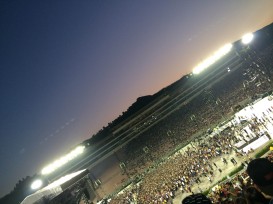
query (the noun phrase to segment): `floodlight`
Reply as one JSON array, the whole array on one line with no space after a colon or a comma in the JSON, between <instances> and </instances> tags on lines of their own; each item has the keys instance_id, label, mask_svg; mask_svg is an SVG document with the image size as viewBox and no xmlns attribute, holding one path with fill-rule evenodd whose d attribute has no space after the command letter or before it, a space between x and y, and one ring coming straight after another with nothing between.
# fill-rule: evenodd
<instances>
[{"instance_id":1,"label":"floodlight","mask_svg":"<svg viewBox=\"0 0 273 204\"><path fill-rule=\"evenodd\" d=\"M42 169L41 172L42 175L48 174L48 172L49 172L47 167L46 167Z\"/></svg>"},{"instance_id":2,"label":"floodlight","mask_svg":"<svg viewBox=\"0 0 273 204\"><path fill-rule=\"evenodd\" d=\"M252 33L249 33L245 34L242 38L242 43L245 44L249 44L252 40L254 36Z\"/></svg>"},{"instance_id":3,"label":"floodlight","mask_svg":"<svg viewBox=\"0 0 273 204\"><path fill-rule=\"evenodd\" d=\"M78 155L82 154L85 148L84 146L78 146L70 152L64 156L56 160L51 164L50 164L44 168L43 168L41 172L43 176L44 175L49 174L53 172L54 171L67 163L78 156Z\"/></svg>"},{"instance_id":4,"label":"floodlight","mask_svg":"<svg viewBox=\"0 0 273 204\"><path fill-rule=\"evenodd\" d=\"M231 50L232 46L232 44L227 44L225 45L214 53L214 54L206 59L193 69L193 74L198 74L213 64L218 60L225 55Z\"/></svg>"},{"instance_id":5,"label":"floodlight","mask_svg":"<svg viewBox=\"0 0 273 204\"><path fill-rule=\"evenodd\" d=\"M79 146L75 149L78 153L79 154L83 153L83 151L85 147L83 146Z\"/></svg>"},{"instance_id":6,"label":"floodlight","mask_svg":"<svg viewBox=\"0 0 273 204\"><path fill-rule=\"evenodd\" d=\"M35 180L31 185L31 189L34 190L39 189L42 185L42 183L43 185L42 180L38 179L39 180Z\"/></svg>"},{"instance_id":7,"label":"floodlight","mask_svg":"<svg viewBox=\"0 0 273 204\"><path fill-rule=\"evenodd\" d=\"M43 174L41 175L45 175L50 173L55 170L54 169L51 165L48 166L42 169L41 173Z\"/></svg>"},{"instance_id":8,"label":"floodlight","mask_svg":"<svg viewBox=\"0 0 273 204\"><path fill-rule=\"evenodd\" d=\"M62 164L64 164L68 162L69 161L67 157L63 157L58 161Z\"/></svg>"}]
</instances>

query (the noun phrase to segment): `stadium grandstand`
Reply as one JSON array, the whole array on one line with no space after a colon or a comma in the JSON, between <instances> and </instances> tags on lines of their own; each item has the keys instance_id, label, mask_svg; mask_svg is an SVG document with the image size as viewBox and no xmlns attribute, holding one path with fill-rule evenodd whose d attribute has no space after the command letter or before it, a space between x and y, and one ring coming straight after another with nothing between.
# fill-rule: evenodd
<instances>
[{"instance_id":1,"label":"stadium grandstand","mask_svg":"<svg viewBox=\"0 0 273 204\"><path fill-rule=\"evenodd\" d=\"M181 200L183 196L197 191L193 186L199 183L198 190L203 191L207 190L206 185L211 185L217 183L216 176L210 173L208 160L215 161L215 170L220 174L223 170L215 158L228 158L231 154L237 161L242 149L235 150L235 144L241 144L240 141L245 140L243 148L262 137L265 144L272 139L271 132L263 127L263 134L258 137L247 138L251 132L260 133L261 120L272 122L271 109L272 105L271 98L273 87L273 23L253 33L254 38L247 44L242 43L241 39L231 44L226 45L215 53L214 60L210 58L200 64L190 73L152 96L141 97L123 114L98 133L80 144L63 157L43 169L37 176L46 179L50 183L64 176L88 168L89 189L88 194L81 193L77 203L132 203L175 203L175 197ZM256 103L258 99L267 101L265 108L269 115L258 117L256 113L251 114L258 118L251 119L254 123L249 130L240 124L243 116L235 116L239 111ZM69 187L65 194L73 195L75 187ZM60 203L56 197L47 203ZM208 184L200 184L206 178Z\"/></svg>"}]
</instances>

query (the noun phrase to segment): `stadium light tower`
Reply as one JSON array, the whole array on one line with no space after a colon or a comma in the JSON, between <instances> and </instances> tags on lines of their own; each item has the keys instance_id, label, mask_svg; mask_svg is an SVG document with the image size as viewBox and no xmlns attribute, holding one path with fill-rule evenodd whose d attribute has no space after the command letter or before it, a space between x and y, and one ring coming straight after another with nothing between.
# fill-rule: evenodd
<instances>
[{"instance_id":1,"label":"stadium light tower","mask_svg":"<svg viewBox=\"0 0 273 204\"><path fill-rule=\"evenodd\" d=\"M43 184L42 180L38 179L36 180L31 184L31 188L32 190L36 190L40 188Z\"/></svg>"},{"instance_id":2,"label":"stadium light tower","mask_svg":"<svg viewBox=\"0 0 273 204\"><path fill-rule=\"evenodd\" d=\"M248 44L253 40L254 36L252 33L249 33L245 34L242 38L242 40L241 40L243 44Z\"/></svg>"}]
</instances>

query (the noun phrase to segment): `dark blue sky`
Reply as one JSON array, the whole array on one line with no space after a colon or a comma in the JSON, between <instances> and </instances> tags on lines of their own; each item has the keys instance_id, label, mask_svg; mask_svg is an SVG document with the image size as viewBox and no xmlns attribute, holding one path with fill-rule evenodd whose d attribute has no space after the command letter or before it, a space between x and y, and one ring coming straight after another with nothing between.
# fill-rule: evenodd
<instances>
[{"instance_id":1,"label":"dark blue sky","mask_svg":"<svg viewBox=\"0 0 273 204\"><path fill-rule=\"evenodd\" d=\"M144 95L153 94L191 71L194 66L224 44L238 40L244 33L257 30L273 21L273 4L272 0L257 1L253 0L215 1L210 0L204 1L132 1L106 0L94 1L88 0L76 1L36 1L2 0L0 4L0 113L1 119L0 134L1 138L0 159L1 164L0 173L1 184L0 189L0 197L11 190L16 182L21 178L39 171L47 164L62 155L75 145L88 138L127 109L137 98Z\"/></svg>"}]
</instances>

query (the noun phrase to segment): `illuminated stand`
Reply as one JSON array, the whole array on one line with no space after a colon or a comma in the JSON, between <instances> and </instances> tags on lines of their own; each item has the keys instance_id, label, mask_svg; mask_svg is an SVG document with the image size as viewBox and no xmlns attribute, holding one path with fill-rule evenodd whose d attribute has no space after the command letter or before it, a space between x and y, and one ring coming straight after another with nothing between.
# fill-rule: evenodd
<instances>
[{"instance_id":1,"label":"illuminated stand","mask_svg":"<svg viewBox=\"0 0 273 204\"><path fill-rule=\"evenodd\" d=\"M73 160L81 154L82 154L85 148L84 146L79 146L74 149L64 156L56 160L42 169L41 174L31 185L31 189L36 192L30 195L23 200L22 204L33 204L31 203L40 204L46 204L79 203L79 202L89 204L89 201L94 199L96 197L95 193L95 189L96 185L91 179L91 175L88 169L81 170L73 173L68 174L50 183L47 176L58 170L68 163Z\"/></svg>"},{"instance_id":2,"label":"illuminated stand","mask_svg":"<svg viewBox=\"0 0 273 204\"><path fill-rule=\"evenodd\" d=\"M92 200L96 197L95 192L95 188L94 184L90 178L89 170L85 169L65 176L53 182L47 186L37 191L33 194L25 198L20 204L60 204L64 203L69 204L69 203L73 204L78 203L83 203L87 204L92 203L88 200ZM36 187L34 184L41 184L36 180L31 187Z\"/></svg>"},{"instance_id":3,"label":"illuminated stand","mask_svg":"<svg viewBox=\"0 0 273 204\"><path fill-rule=\"evenodd\" d=\"M248 106L236 113L234 119L233 123L240 124L244 121L251 121L255 115L258 119L263 119L261 118L266 117L268 120L262 129L260 127L259 133L255 134L250 130L248 126L248 122L244 125L246 127L242 128L249 134L247 135L251 135L251 138L244 138L247 140L242 140L235 144L236 149L242 151L246 153L250 150L252 149L254 150L260 147L265 144L269 141L273 139L273 132L272 119L271 119L273 115L272 113L268 113L267 110L273 106L272 96L271 96L260 99L252 105Z\"/></svg>"}]
</instances>

